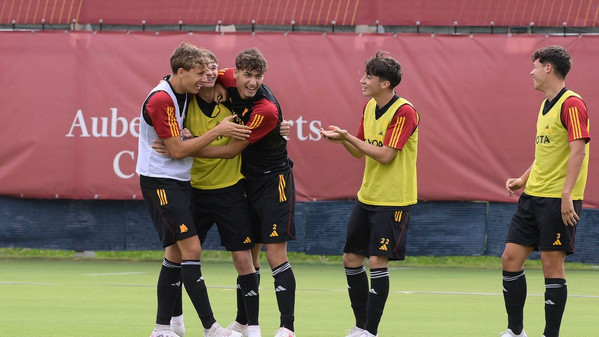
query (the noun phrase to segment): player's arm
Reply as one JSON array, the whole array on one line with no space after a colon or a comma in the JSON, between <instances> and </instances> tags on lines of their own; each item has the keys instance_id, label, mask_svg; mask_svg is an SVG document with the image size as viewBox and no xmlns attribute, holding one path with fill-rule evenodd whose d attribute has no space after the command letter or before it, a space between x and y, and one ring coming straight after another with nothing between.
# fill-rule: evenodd
<instances>
[{"instance_id":1,"label":"player's arm","mask_svg":"<svg viewBox=\"0 0 599 337\"><path fill-rule=\"evenodd\" d=\"M363 157L364 153L357 148L348 141L346 140L344 135L349 134L345 129L345 132L338 132L342 130L336 125L331 125L327 128L330 130L325 130L322 128L319 130L322 137L327 140L334 143L342 144L347 151L353 156L358 159ZM358 133L358 138L363 138L363 114L362 117Z\"/></svg>"},{"instance_id":2,"label":"player's arm","mask_svg":"<svg viewBox=\"0 0 599 337\"><path fill-rule=\"evenodd\" d=\"M506 180L505 187L507 192L510 197L514 196L514 191L518 190L524 187L525 186L530 174L533 165L531 165L520 177L516 178L509 178Z\"/></svg>"},{"instance_id":3,"label":"player's arm","mask_svg":"<svg viewBox=\"0 0 599 337\"><path fill-rule=\"evenodd\" d=\"M232 116L228 116L218 125L212 129L201 135L188 140L182 140L180 132L175 132L175 136L162 139L165 148L160 151L160 142L155 142L152 146L157 152L175 159L181 159L187 157L194 156L197 151L206 147L216 139L217 137L222 136L240 140L248 138L251 132L248 127L231 122Z\"/></svg>"},{"instance_id":4,"label":"player's arm","mask_svg":"<svg viewBox=\"0 0 599 337\"><path fill-rule=\"evenodd\" d=\"M568 131L569 139L570 154L568 160L566 176L565 182L562 191L561 213L564 224L574 226L580 218L574 209L571 194L580 173L584 159L586 155L586 144L590 139L590 135L588 129L588 116L586 106L582 100L576 97L570 97L564 103L562 107L561 119Z\"/></svg>"},{"instance_id":5,"label":"player's arm","mask_svg":"<svg viewBox=\"0 0 599 337\"><path fill-rule=\"evenodd\" d=\"M250 143L246 140L236 140L238 139L232 141L226 145L205 147L193 152L193 157L209 158L213 158L230 159L234 158L242 152Z\"/></svg>"},{"instance_id":6,"label":"player's arm","mask_svg":"<svg viewBox=\"0 0 599 337\"><path fill-rule=\"evenodd\" d=\"M320 130L321 134L325 137L325 139L343 144L347 151L355 157L360 158L366 155L384 164L388 164L394 157L398 150L387 146L380 147L373 145L367 143L345 130L333 125L334 126L329 126L329 130Z\"/></svg>"}]
</instances>

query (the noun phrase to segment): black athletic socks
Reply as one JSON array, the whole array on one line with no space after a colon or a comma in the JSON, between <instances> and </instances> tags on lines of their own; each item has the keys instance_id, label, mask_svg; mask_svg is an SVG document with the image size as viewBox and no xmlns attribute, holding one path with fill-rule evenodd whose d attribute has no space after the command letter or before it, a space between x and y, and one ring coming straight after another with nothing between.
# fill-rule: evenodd
<instances>
[{"instance_id":1,"label":"black athletic socks","mask_svg":"<svg viewBox=\"0 0 599 337\"><path fill-rule=\"evenodd\" d=\"M378 331L378 326L380 322L389 292L389 277L388 268L377 268L373 269L370 269L371 287L368 295L367 314L367 320L365 330L376 336Z\"/></svg>"},{"instance_id":2,"label":"black athletic socks","mask_svg":"<svg viewBox=\"0 0 599 337\"><path fill-rule=\"evenodd\" d=\"M158 280L157 287L157 298L158 304L156 322L157 324L166 325L170 325L170 321L176 305L178 295L181 291L181 280L180 282L181 274L181 265L176 263L171 262L164 258Z\"/></svg>"},{"instance_id":3,"label":"black athletic socks","mask_svg":"<svg viewBox=\"0 0 599 337\"><path fill-rule=\"evenodd\" d=\"M256 273L238 276L238 288L242 296L242 304L244 304L245 313L246 318L246 322L237 321L238 323L252 325L258 325L259 307L259 299L258 278Z\"/></svg>"},{"instance_id":4,"label":"black athletic socks","mask_svg":"<svg viewBox=\"0 0 599 337\"><path fill-rule=\"evenodd\" d=\"M510 272L503 270L503 292L505 305L508 318L508 328L512 330L516 334L520 334L523 329L523 310L527 294L527 287L525 274L524 270L516 272Z\"/></svg>"},{"instance_id":5,"label":"black athletic socks","mask_svg":"<svg viewBox=\"0 0 599 337\"><path fill-rule=\"evenodd\" d=\"M367 307L369 290L368 285L368 280L365 268L363 265L355 268L345 268L346 279L347 279L348 290L351 306L353 310L357 327L362 329L365 327L367 319Z\"/></svg>"},{"instance_id":6,"label":"black athletic socks","mask_svg":"<svg viewBox=\"0 0 599 337\"><path fill-rule=\"evenodd\" d=\"M211 308L205 283L201 271L201 264L199 260L183 260L181 264L182 280L188 294L205 329L209 329L216 321L214 318Z\"/></svg>"},{"instance_id":7,"label":"black athletic socks","mask_svg":"<svg viewBox=\"0 0 599 337\"><path fill-rule=\"evenodd\" d=\"M294 332L294 313L295 297L296 283L294 275L289 262L285 262L271 271L274 279L275 292L279 309L281 315L280 320L280 326L288 329Z\"/></svg>"},{"instance_id":8,"label":"black athletic socks","mask_svg":"<svg viewBox=\"0 0 599 337\"><path fill-rule=\"evenodd\" d=\"M237 312L235 321L239 323L244 325L248 324L248 319L246 311L246 305L244 299L244 297L239 284L239 277L238 275L236 288L237 302ZM255 269L256 271L255 276L256 274L256 289L259 289L260 281L260 269L259 267ZM255 311L258 312L258 306Z\"/></svg>"},{"instance_id":9,"label":"black athletic socks","mask_svg":"<svg viewBox=\"0 0 599 337\"><path fill-rule=\"evenodd\" d=\"M546 323L544 333L544 337L558 337L562 319L567 299L567 284L565 279L557 278L545 278L545 319Z\"/></svg>"},{"instance_id":10,"label":"black athletic socks","mask_svg":"<svg viewBox=\"0 0 599 337\"><path fill-rule=\"evenodd\" d=\"M241 289L240 282L240 276L237 277L236 286L236 292L237 302L236 300L237 308L237 314L235 320L237 322L241 324L246 325L248 324L248 320L246 312L244 297L244 295Z\"/></svg>"},{"instance_id":11,"label":"black athletic socks","mask_svg":"<svg viewBox=\"0 0 599 337\"><path fill-rule=\"evenodd\" d=\"M182 300L182 292L183 286L181 278L181 275L180 264L178 264L179 268L179 288L173 311L172 317L177 317L183 315Z\"/></svg>"}]
</instances>

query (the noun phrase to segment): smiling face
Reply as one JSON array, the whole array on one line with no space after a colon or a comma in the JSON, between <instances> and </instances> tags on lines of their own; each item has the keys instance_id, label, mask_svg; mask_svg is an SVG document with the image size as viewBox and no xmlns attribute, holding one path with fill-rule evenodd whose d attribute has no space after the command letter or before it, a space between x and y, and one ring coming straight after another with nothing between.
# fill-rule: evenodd
<instances>
[{"instance_id":1,"label":"smiling face","mask_svg":"<svg viewBox=\"0 0 599 337\"><path fill-rule=\"evenodd\" d=\"M204 87L213 88L216 82L216 81L218 74L218 64L214 61L209 63L206 69L206 74L207 80L203 83L202 87Z\"/></svg>"},{"instance_id":2,"label":"smiling face","mask_svg":"<svg viewBox=\"0 0 599 337\"><path fill-rule=\"evenodd\" d=\"M362 92L364 96L369 97L375 97L379 94L386 88L389 86L384 84L389 82L387 81L383 81L377 76L371 75L365 72L365 75L361 78L360 83L362 87Z\"/></svg>"},{"instance_id":3,"label":"smiling face","mask_svg":"<svg viewBox=\"0 0 599 337\"><path fill-rule=\"evenodd\" d=\"M541 64L537 58L533 63L533 68L530 74L533 80L534 88L536 90L543 91L545 82L546 82L548 72L551 65L550 63Z\"/></svg>"},{"instance_id":4,"label":"smiling face","mask_svg":"<svg viewBox=\"0 0 599 337\"><path fill-rule=\"evenodd\" d=\"M173 83L173 87L177 92L182 93L188 93L197 94L202 86L208 81L207 74L208 72L206 66L197 65L188 70L181 68L178 69L177 74L180 80L178 86Z\"/></svg>"},{"instance_id":5,"label":"smiling face","mask_svg":"<svg viewBox=\"0 0 599 337\"><path fill-rule=\"evenodd\" d=\"M237 89L242 99L249 99L255 96L259 87L261 86L263 82L264 74L256 70L252 71L248 70L236 69L234 71L234 76L236 79L237 85Z\"/></svg>"}]
</instances>

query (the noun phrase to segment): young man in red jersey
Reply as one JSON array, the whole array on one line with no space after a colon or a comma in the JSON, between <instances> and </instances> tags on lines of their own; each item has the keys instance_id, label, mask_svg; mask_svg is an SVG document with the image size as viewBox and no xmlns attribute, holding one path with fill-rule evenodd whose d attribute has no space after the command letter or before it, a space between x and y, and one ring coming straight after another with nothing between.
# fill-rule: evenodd
<instances>
[{"instance_id":1,"label":"young man in red jersey","mask_svg":"<svg viewBox=\"0 0 599 337\"><path fill-rule=\"evenodd\" d=\"M360 81L363 95L370 98L364 109L360 126L357 136L353 136L347 131L336 126L330 126L328 130L321 130L322 137L330 141L342 144L348 152L357 158L367 157L362 184L357 196L358 199L350 217L344 249L343 259L350 300L356 323L346 337L370 337L377 336L378 328L389 292L388 260L405 260L406 239L412 204L417 204L417 181L416 168L419 116L411 103L395 94L394 89L402 80L401 64L380 50L375 56L366 62L365 74ZM369 288L364 261L368 257L371 284Z\"/></svg>"},{"instance_id":2,"label":"young man in red jersey","mask_svg":"<svg viewBox=\"0 0 599 337\"><path fill-rule=\"evenodd\" d=\"M242 159L241 171L246 178L246 189L252 221L254 243L263 243L266 251L266 257L272 270L278 306L280 313L280 326L274 337L294 337L295 278L287 257L287 241L295 239L295 224L294 220L295 192L291 161L287 156L286 139L280 135L280 128L283 118L280 106L272 91L263 83L264 75L267 69L267 61L258 49L248 49L240 52L236 57L234 69L225 69L219 73L219 82L226 88L231 108L241 123L248 126L253 133L245 140L235 140L225 146L212 146L196 152L194 156L212 158L232 158L241 153ZM254 266L259 269L259 253L262 245L257 244L253 249ZM244 328L239 316L228 328L236 330Z\"/></svg>"},{"instance_id":3,"label":"young man in red jersey","mask_svg":"<svg viewBox=\"0 0 599 337\"><path fill-rule=\"evenodd\" d=\"M533 66L531 73L535 90L542 91L545 97L538 114L534 162L519 178L508 178L504 186L509 196L513 196L515 191L525 187L508 230L505 249L502 256L504 301L508 317L508 328L501 337L526 337L523 327L523 310L527 294L527 287L523 263L534 250L540 250L543 272L545 279L545 322L544 337L558 337L567 298L567 286L564 267L565 256L575 252L575 233L580 214L588 170L589 150L589 123L586 105L580 96L566 88L564 80L571 67L571 57L562 46L550 46L536 50L532 56Z\"/></svg>"}]
</instances>

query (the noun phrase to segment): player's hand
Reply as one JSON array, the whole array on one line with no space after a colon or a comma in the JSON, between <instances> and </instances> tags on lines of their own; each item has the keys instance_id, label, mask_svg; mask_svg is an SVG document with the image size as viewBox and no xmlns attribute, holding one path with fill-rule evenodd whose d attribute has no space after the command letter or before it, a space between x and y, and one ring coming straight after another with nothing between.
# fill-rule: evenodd
<instances>
[{"instance_id":1,"label":"player's hand","mask_svg":"<svg viewBox=\"0 0 599 337\"><path fill-rule=\"evenodd\" d=\"M181 133L182 140L186 140L194 138L194 135L186 128L184 128Z\"/></svg>"},{"instance_id":2,"label":"player's hand","mask_svg":"<svg viewBox=\"0 0 599 337\"><path fill-rule=\"evenodd\" d=\"M286 137L289 135L291 127L291 125L288 121L284 120L280 123L280 132L281 136Z\"/></svg>"},{"instance_id":3,"label":"player's hand","mask_svg":"<svg viewBox=\"0 0 599 337\"><path fill-rule=\"evenodd\" d=\"M345 135L347 135L347 131L343 130L336 126L331 125L330 127L329 125L329 130L320 129L320 134L326 139L330 141L339 143L345 140Z\"/></svg>"},{"instance_id":4,"label":"player's hand","mask_svg":"<svg viewBox=\"0 0 599 337\"><path fill-rule=\"evenodd\" d=\"M567 226L574 226L578 223L579 219L579 215L575 212L572 200L570 195L565 195L567 196L562 195L561 208L561 214L563 223Z\"/></svg>"},{"instance_id":5,"label":"player's hand","mask_svg":"<svg viewBox=\"0 0 599 337\"><path fill-rule=\"evenodd\" d=\"M525 182L520 178L510 178L506 180L505 187L508 194L508 196L513 197L514 195L514 191L518 190L525 186Z\"/></svg>"},{"instance_id":6,"label":"player's hand","mask_svg":"<svg viewBox=\"0 0 599 337\"><path fill-rule=\"evenodd\" d=\"M151 147L158 153L163 156L167 157L172 158L172 157L168 149L164 143L165 142L161 139L155 139L152 144Z\"/></svg>"},{"instance_id":7,"label":"player's hand","mask_svg":"<svg viewBox=\"0 0 599 337\"><path fill-rule=\"evenodd\" d=\"M247 139L250 135L251 131L248 126L237 124L233 122L233 119L236 118L236 115L232 115L223 119L221 123L214 128L214 129L218 131L221 136L227 137L235 139L243 140Z\"/></svg>"}]
</instances>

